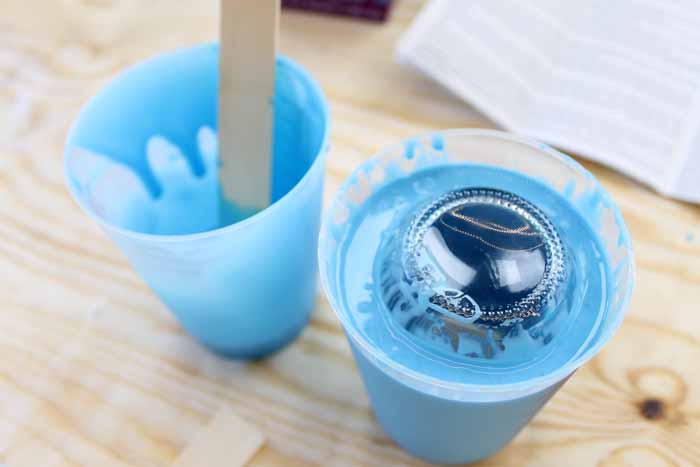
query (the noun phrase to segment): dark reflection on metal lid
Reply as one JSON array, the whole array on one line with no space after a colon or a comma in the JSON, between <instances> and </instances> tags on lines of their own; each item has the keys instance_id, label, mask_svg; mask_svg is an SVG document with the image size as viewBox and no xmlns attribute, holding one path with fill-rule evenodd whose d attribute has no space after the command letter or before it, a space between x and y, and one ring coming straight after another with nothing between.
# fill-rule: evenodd
<instances>
[{"instance_id":1,"label":"dark reflection on metal lid","mask_svg":"<svg viewBox=\"0 0 700 467\"><path fill-rule=\"evenodd\" d=\"M415 216L403 239L402 263L408 283L416 285L429 295L429 306L437 311L463 318L500 323L515 319L523 319L539 315L543 306L564 278L564 250L556 230L546 216L536 207L519 196L504 191L482 188L471 188L448 193L434 201Z\"/></svg>"}]
</instances>

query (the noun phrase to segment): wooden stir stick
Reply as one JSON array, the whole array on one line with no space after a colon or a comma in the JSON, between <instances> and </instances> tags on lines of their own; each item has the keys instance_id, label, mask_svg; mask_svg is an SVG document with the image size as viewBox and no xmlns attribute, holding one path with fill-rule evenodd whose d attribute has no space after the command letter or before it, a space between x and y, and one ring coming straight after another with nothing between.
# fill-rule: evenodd
<instances>
[{"instance_id":1,"label":"wooden stir stick","mask_svg":"<svg viewBox=\"0 0 700 467\"><path fill-rule=\"evenodd\" d=\"M221 167L220 172L220 181L225 198L245 209L263 209L271 203L271 170L273 123L274 112L273 105L277 40L280 5L280 0L221 0L218 132Z\"/></svg>"}]
</instances>

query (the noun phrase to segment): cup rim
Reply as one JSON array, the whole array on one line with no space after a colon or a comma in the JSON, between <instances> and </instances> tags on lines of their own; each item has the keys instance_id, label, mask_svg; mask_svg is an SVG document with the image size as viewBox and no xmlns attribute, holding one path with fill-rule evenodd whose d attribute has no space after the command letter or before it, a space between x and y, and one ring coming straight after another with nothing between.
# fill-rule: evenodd
<instances>
[{"instance_id":1,"label":"cup rim","mask_svg":"<svg viewBox=\"0 0 700 467\"><path fill-rule=\"evenodd\" d=\"M388 375L405 380L418 390L428 387L439 387L441 397L459 399L461 395L471 396L477 393L503 394L507 393L513 398L531 394L564 380L581 366L594 357L616 332L620 326L629 308L629 304L635 281L635 262L630 235L619 208L610 195L596 178L579 163L569 156L544 143L521 135L496 130L468 129L450 129L424 133L404 140L381 150L355 168L336 192L331 204L324 214L320 231L318 255L320 278L325 295L349 339L358 346L360 351L371 360L380 362L379 368ZM621 311L612 321L605 332L594 345L567 364L549 373L525 380L509 383L479 384L445 381L435 377L429 376L400 364L381 352L377 352L377 347L367 340L350 321L337 297L331 293L328 279L330 271L326 268L325 260L326 246L330 240L329 227L335 214L341 205L341 199L352 186L352 182L361 172L384 154L404 149L406 142L427 140L437 135L457 137L488 137L500 140L524 145L557 159L575 171L591 179L604 202L612 208L616 223L620 230L620 245L626 245L629 252L627 268L629 284L618 307ZM445 396L445 391L453 393Z\"/></svg>"},{"instance_id":2,"label":"cup rim","mask_svg":"<svg viewBox=\"0 0 700 467\"><path fill-rule=\"evenodd\" d=\"M172 234L162 235L133 231L108 222L96 214L86 205L78 194L69 174L69 159L73 150L78 148L71 144L79 123L82 119L86 109L98 95L115 83L118 79L139 67L161 58L185 51L203 50L214 45L218 48L218 43L212 42L188 47L183 47L160 53L135 63L127 67L112 78L94 95L83 105L68 131L64 148L63 162L64 178L72 197L84 212L106 230L134 240L151 241L166 243L189 242L218 236L247 228L250 224L255 224L279 209L282 204L309 183L313 173L322 167L328 149L331 121L327 99L320 85L306 69L285 55L277 54L276 61L278 65L286 66L300 77L304 82L308 83L309 90L318 97L321 104L319 109L323 116L324 127L320 145L312 163L298 182L281 197L260 211L238 222L202 232L183 234Z\"/></svg>"}]
</instances>

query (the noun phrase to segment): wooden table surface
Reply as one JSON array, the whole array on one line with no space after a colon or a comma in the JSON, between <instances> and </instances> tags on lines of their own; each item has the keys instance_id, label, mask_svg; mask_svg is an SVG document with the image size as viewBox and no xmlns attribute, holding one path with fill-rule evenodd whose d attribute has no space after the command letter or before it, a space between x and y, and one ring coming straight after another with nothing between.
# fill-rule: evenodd
<instances>
[{"instance_id":1,"label":"wooden table surface","mask_svg":"<svg viewBox=\"0 0 700 467\"><path fill-rule=\"evenodd\" d=\"M422 465L399 450L377 426L339 325L321 293L311 324L292 346L266 361L251 364L221 360L204 351L187 336L103 234L72 202L63 182L62 147L67 127L82 103L109 78L131 63L159 52L216 38L216 0L0 0L0 441L0 462L12 467L75 466L168 466L220 407L230 407L265 433L269 441L251 465ZM669 200L598 165L584 164L598 176L620 205L632 234L637 258L638 278L630 313L618 334L598 357L581 369L508 448L483 464L513 466L633 466L700 465L700 208ZM333 115L332 148L328 163L326 201L353 167L382 147L417 133L449 127L493 127L492 123L432 82L393 63L394 43L422 5L418 0L399 0L389 22L384 25L285 11L281 23L281 50L303 64L318 78L329 98Z\"/></svg>"}]
</instances>

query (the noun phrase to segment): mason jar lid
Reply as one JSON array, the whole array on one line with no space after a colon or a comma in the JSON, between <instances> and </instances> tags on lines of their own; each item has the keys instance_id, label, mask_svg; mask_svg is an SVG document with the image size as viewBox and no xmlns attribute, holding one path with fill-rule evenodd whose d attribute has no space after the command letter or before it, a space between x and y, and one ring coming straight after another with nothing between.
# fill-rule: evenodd
<instances>
[{"instance_id":1,"label":"mason jar lid","mask_svg":"<svg viewBox=\"0 0 700 467\"><path fill-rule=\"evenodd\" d=\"M401 234L391 239L386 246L389 252L380 269L381 296L394 321L413 336L441 349L473 356L490 357L502 349L502 339L516 323L522 323L527 328L556 311L552 305L567 274L565 249L554 225L540 209L520 196L501 190L486 188L465 188L444 194L418 209L408 223L399 227ZM478 345L469 345L465 340L478 341Z\"/></svg>"}]
</instances>

